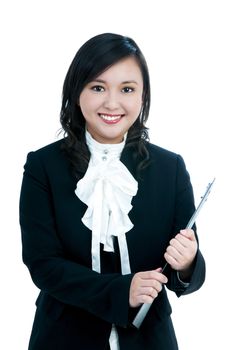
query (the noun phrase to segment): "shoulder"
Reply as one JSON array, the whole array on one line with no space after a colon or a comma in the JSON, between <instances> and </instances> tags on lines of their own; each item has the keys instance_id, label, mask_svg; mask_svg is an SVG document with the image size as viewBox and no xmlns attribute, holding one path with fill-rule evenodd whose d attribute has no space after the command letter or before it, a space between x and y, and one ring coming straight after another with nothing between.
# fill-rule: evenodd
<instances>
[{"instance_id":1,"label":"shoulder","mask_svg":"<svg viewBox=\"0 0 232 350\"><path fill-rule=\"evenodd\" d=\"M31 158L39 159L42 161L48 161L54 159L60 158L63 154L62 147L63 142L64 144L64 139L61 139L54 142L44 146L38 149L31 151L28 153L28 157Z\"/></svg>"},{"instance_id":2,"label":"shoulder","mask_svg":"<svg viewBox=\"0 0 232 350\"><path fill-rule=\"evenodd\" d=\"M61 152L61 147L64 142L64 139L61 139L49 144L42 147L31 152L29 153L33 153L36 157L44 158L49 157L53 156L52 157L56 154L60 154Z\"/></svg>"},{"instance_id":3,"label":"shoulder","mask_svg":"<svg viewBox=\"0 0 232 350\"><path fill-rule=\"evenodd\" d=\"M150 160L153 162L175 162L179 159L177 158L183 158L178 154L176 153L149 142L147 142L146 147L148 151Z\"/></svg>"},{"instance_id":4,"label":"shoulder","mask_svg":"<svg viewBox=\"0 0 232 350\"><path fill-rule=\"evenodd\" d=\"M161 147L152 143L148 142L146 145L147 150L149 154L149 164L148 168L151 170L157 171L158 169L163 172L168 173L179 173L186 172L186 166L183 158L181 155L174 152Z\"/></svg>"},{"instance_id":5,"label":"shoulder","mask_svg":"<svg viewBox=\"0 0 232 350\"><path fill-rule=\"evenodd\" d=\"M64 142L64 139L61 139L33 151L29 152L27 156L27 160L25 165L25 169L32 169L35 171L40 169L47 170L48 171L53 169L54 171L58 168L63 167L66 162L67 164L67 161L61 146Z\"/></svg>"},{"instance_id":6,"label":"shoulder","mask_svg":"<svg viewBox=\"0 0 232 350\"><path fill-rule=\"evenodd\" d=\"M144 170L143 174L148 183L151 181L154 185L155 181L159 184L158 188L165 188L164 193L168 188L170 192L174 189L176 189L178 193L184 192L186 189L192 193L192 188L190 180L190 176L185 164L184 160L180 154L171 151L156 145L149 143L147 143L146 147L149 154L149 158L148 165Z\"/></svg>"}]
</instances>

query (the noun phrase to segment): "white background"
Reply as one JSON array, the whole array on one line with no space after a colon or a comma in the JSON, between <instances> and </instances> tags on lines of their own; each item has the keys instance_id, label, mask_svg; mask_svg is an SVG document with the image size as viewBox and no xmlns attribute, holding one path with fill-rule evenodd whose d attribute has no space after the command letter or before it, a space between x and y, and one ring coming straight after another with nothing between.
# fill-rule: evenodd
<instances>
[{"instance_id":1,"label":"white background","mask_svg":"<svg viewBox=\"0 0 232 350\"><path fill-rule=\"evenodd\" d=\"M208 183L216 176L215 186L197 221L200 245L207 263L207 277L203 288L195 294L179 298L170 293L173 310L173 319L181 350L232 349L231 332L231 314L232 310L231 293L231 200L232 196L231 183L232 174L231 163L231 125L232 109L231 105L232 87L232 20L231 1L198 0L128 1L124 0L110 1L58 1L9 0L1 2L0 9L1 60L0 69L1 124L1 177L0 186L1 190L0 281L0 319L1 325L0 348L6 350L26 350L35 309L34 302L38 292L31 282L28 271L21 261L21 241L18 220L18 202L24 164L27 153L56 140L59 123L62 84L67 70L76 51L90 37L103 32L113 32L131 36L138 43L147 59L150 70L152 90L152 106L148 125L152 142L181 154L184 158L192 180L197 205Z\"/></svg>"}]
</instances>

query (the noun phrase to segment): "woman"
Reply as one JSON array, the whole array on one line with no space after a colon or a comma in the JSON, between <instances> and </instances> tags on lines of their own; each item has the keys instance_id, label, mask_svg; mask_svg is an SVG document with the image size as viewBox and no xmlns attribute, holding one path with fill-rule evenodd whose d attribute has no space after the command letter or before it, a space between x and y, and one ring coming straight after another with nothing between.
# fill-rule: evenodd
<instances>
[{"instance_id":1,"label":"woman","mask_svg":"<svg viewBox=\"0 0 232 350\"><path fill-rule=\"evenodd\" d=\"M65 134L63 139L28 154L20 196L20 221L22 234L23 260L30 272L33 282L41 291L36 302L37 308L29 345L29 350L114 349L126 350L133 349L174 350L178 347L170 315L171 311L164 285L179 296L196 291L204 283L205 265L193 230L183 230L194 211L193 190L183 160L180 156L151 144L145 124L148 117L150 102L149 74L145 60L139 48L132 39L119 35L107 33L91 38L81 47L73 59L64 82L61 115L61 123ZM153 303L139 330L133 327L132 323L142 303ZM164 274L161 269L167 261L169 265Z\"/></svg>"}]
</instances>

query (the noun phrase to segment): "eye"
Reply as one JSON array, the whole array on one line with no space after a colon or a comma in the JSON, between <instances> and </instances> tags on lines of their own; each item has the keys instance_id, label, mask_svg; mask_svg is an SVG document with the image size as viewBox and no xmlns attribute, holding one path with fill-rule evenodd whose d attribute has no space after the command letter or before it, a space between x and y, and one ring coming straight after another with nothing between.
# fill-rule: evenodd
<instances>
[{"instance_id":1,"label":"eye","mask_svg":"<svg viewBox=\"0 0 232 350\"><path fill-rule=\"evenodd\" d=\"M94 85L96 86L92 86L91 89L92 90L96 92L103 92L105 90L104 87L99 85Z\"/></svg>"},{"instance_id":2,"label":"eye","mask_svg":"<svg viewBox=\"0 0 232 350\"><path fill-rule=\"evenodd\" d=\"M122 90L122 92L126 93L130 93L134 91L134 88L130 87L124 87Z\"/></svg>"}]
</instances>

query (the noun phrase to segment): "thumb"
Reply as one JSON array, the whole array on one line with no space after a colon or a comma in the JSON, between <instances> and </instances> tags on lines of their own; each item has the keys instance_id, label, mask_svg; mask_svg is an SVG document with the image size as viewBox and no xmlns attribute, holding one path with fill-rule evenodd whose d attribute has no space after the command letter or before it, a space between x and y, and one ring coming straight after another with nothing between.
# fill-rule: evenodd
<instances>
[{"instance_id":1,"label":"thumb","mask_svg":"<svg viewBox=\"0 0 232 350\"><path fill-rule=\"evenodd\" d=\"M155 271L160 272L162 272L162 268L160 267L156 269L155 270Z\"/></svg>"}]
</instances>

